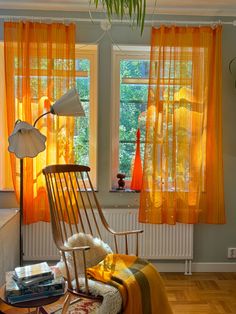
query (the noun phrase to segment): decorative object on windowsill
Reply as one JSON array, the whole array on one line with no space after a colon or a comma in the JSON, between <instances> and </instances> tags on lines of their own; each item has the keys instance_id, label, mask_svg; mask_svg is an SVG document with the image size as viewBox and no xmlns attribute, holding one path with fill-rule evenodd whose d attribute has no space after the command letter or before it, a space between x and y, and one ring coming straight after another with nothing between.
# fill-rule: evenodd
<instances>
[{"instance_id":1,"label":"decorative object on windowsill","mask_svg":"<svg viewBox=\"0 0 236 314\"><path fill-rule=\"evenodd\" d=\"M234 79L235 85L235 89L236 87L236 57L234 57L229 63L229 70Z\"/></svg>"},{"instance_id":2,"label":"decorative object on windowsill","mask_svg":"<svg viewBox=\"0 0 236 314\"><path fill-rule=\"evenodd\" d=\"M139 128L137 129L136 138L136 150L134 162L133 167L132 178L130 188L133 190L139 191L141 190L142 182L142 177L143 173L142 168L142 164L140 150L140 139L141 133Z\"/></svg>"},{"instance_id":3,"label":"decorative object on windowsill","mask_svg":"<svg viewBox=\"0 0 236 314\"><path fill-rule=\"evenodd\" d=\"M79 95L74 87L65 94L53 104L48 112L44 113L37 118L34 123L33 126L28 123L24 121L18 120L16 121L14 129L12 133L8 138L9 144L8 151L15 154L17 158L20 158L20 264L22 267L23 259L23 242L22 235L23 213L23 208L24 204L23 195L24 188L23 159L27 157L34 158L41 152L45 150L46 146L45 147L46 138L35 126L39 119L46 115L50 113L60 116L85 116L85 114L79 98Z\"/></svg>"},{"instance_id":4,"label":"decorative object on windowsill","mask_svg":"<svg viewBox=\"0 0 236 314\"><path fill-rule=\"evenodd\" d=\"M93 0L92 2L96 5L96 9L101 3L104 9L105 8L109 22L112 18L112 15L115 14L122 20L124 16L128 16L130 21L131 21L133 25L135 20L136 20L136 25L141 28L141 34L143 31L146 12L146 0L135 0L137 1L129 0L115 0L107 1Z\"/></svg>"},{"instance_id":5,"label":"decorative object on windowsill","mask_svg":"<svg viewBox=\"0 0 236 314\"><path fill-rule=\"evenodd\" d=\"M125 180L123 179L127 176L125 174L119 173L117 175L118 180L119 178L118 182L118 186L117 190L124 190L125 184Z\"/></svg>"}]
</instances>

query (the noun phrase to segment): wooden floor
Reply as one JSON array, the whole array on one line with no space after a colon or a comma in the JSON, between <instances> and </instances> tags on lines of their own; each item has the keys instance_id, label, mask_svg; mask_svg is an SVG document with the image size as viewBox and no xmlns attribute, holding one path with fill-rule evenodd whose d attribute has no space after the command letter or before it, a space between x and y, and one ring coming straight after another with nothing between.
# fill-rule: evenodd
<instances>
[{"instance_id":1,"label":"wooden floor","mask_svg":"<svg viewBox=\"0 0 236 314\"><path fill-rule=\"evenodd\" d=\"M190 276L186 276L182 274L166 273L162 275L166 288L169 300L174 314L227 314L231 313L236 314L236 273L194 273Z\"/></svg>"},{"instance_id":2,"label":"wooden floor","mask_svg":"<svg viewBox=\"0 0 236 314\"><path fill-rule=\"evenodd\" d=\"M236 273L195 273L191 276L186 276L180 273L161 273L162 277L164 281L169 300L174 314L236 314ZM6 308L6 306L0 303L0 310L4 313L10 314L19 313L27 313L27 310L19 310Z\"/></svg>"}]
</instances>

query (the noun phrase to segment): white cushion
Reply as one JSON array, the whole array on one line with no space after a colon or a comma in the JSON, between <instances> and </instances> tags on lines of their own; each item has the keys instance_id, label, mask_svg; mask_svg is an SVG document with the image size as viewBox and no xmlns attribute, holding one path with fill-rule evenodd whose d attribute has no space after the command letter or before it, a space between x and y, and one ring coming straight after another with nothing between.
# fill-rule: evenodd
<instances>
[{"instance_id":1,"label":"white cushion","mask_svg":"<svg viewBox=\"0 0 236 314\"><path fill-rule=\"evenodd\" d=\"M70 237L64 245L68 247L73 247L88 246L91 248L85 252L86 260L86 266L91 267L97 264L105 258L107 254L113 253L112 251L108 244L107 244L98 238L94 238L92 235L88 234L81 233L77 233ZM84 266L82 252L76 251L76 260L77 270L78 274L84 274ZM66 254L67 264L69 268L70 274L74 279L74 266L72 253L68 252ZM65 278L66 276L66 272L65 265L62 259L57 265Z\"/></svg>"},{"instance_id":2,"label":"white cushion","mask_svg":"<svg viewBox=\"0 0 236 314\"><path fill-rule=\"evenodd\" d=\"M90 279L88 279L88 283L89 291L92 295L97 296L102 296L103 298L101 305L97 308L95 310L94 314L114 314L121 313L122 303L122 298L120 293L118 289L108 284L94 280ZM79 286L80 284L81 291L86 292L85 285L85 279L80 277L79 278ZM76 287L76 284L75 279L72 283L73 287Z\"/></svg>"}]
</instances>

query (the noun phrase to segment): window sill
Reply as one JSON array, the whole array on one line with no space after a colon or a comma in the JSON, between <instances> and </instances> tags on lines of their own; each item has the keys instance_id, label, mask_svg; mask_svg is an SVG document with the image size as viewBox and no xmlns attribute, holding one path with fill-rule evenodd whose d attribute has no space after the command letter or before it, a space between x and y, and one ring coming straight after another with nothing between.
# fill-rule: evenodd
<instances>
[{"instance_id":1,"label":"window sill","mask_svg":"<svg viewBox=\"0 0 236 314\"><path fill-rule=\"evenodd\" d=\"M114 188L112 189L108 192L117 193L140 193L140 191L133 190L129 189L119 189Z\"/></svg>"},{"instance_id":2,"label":"window sill","mask_svg":"<svg viewBox=\"0 0 236 314\"><path fill-rule=\"evenodd\" d=\"M14 189L0 189L0 192L14 192Z\"/></svg>"}]
</instances>

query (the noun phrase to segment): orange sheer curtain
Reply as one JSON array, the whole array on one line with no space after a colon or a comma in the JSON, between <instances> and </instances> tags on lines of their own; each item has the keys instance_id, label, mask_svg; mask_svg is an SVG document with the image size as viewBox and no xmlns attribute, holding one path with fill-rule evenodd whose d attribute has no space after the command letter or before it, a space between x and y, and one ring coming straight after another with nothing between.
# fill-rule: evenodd
<instances>
[{"instance_id":1,"label":"orange sheer curtain","mask_svg":"<svg viewBox=\"0 0 236 314\"><path fill-rule=\"evenodd\" d=\"M50 109L50 104L62 96L67 90L75 85L75 24L66 25L57 23L49 24L26 22L4 22L4 29L5 74L6 86L7 120L8 131L8 135L12 132L16 120L19 119L26 121L32 124L38 116ZM47 150L41 153L34 159L28 158L24 158L24 205L23 211L24 223L27 224L39 221L49 221L49 213L44 178L42 174L42 168L48 164L73 162L73 142L74 122L74 118L57 117L52 115L48 115L44 118L40 119L36 126L41 132L47 136ZM17 198L19 199L19 159L15 158L14 154L10 154L11 160L11 168L13 183Z\"/></svg>"},{"instance_id":2,"label":"orange sheer curtain","mask_svg":"<svg viewBox=\"0 0 236 314\"><path fill-rule=\"evenodd\" d=\"M4 77L5 77L4 70L4 48L3 44L0 43L0 78L1 76L0 85L0 152L1 150L0 157L0 189L3 190L13 189L12 182L12 178L10 168L10 157L8 153L6 153L7 151L8 145L7 141L8 135L7 129L6 108L5 86L5 82Z\"/></svg>"},{"instance_id":3,"label":"orange sheer curtain","mask_svg":"<svg viewBox=\"0 0 236 314\"><path fill-rule=\"evenodd\" d=\"M163 26L157 29L153 28L152 33L148 106L147 111L146 136L143 180L140 201L139 222L173 224L177 222L188 223L225 223L223 180L222 145L221 82L221 25L214 28L208 27L167 27Z\"/></svg>"}]
</instances>

